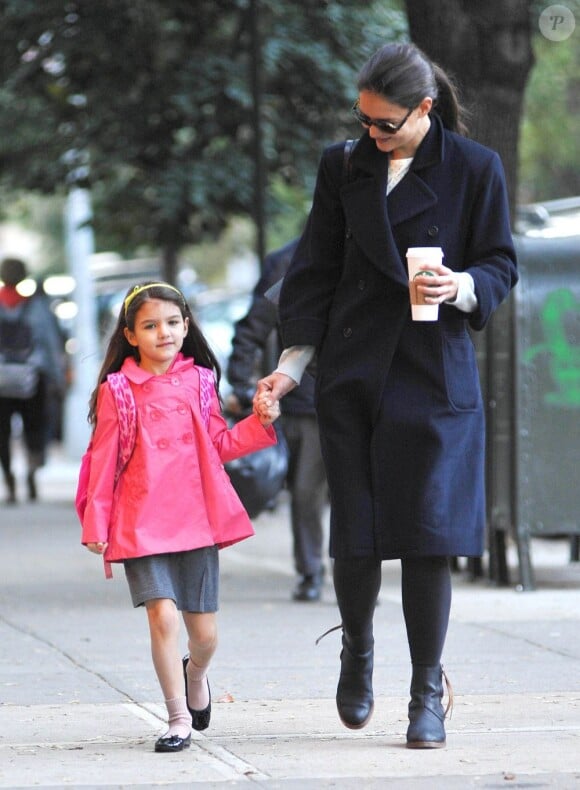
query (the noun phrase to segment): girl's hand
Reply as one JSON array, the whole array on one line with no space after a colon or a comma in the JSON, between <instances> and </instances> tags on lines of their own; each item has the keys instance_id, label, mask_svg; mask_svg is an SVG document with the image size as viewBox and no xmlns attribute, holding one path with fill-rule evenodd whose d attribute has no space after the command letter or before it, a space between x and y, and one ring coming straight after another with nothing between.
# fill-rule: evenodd
<instances>
[{"instance_id":1,"label":"girl's hand","mask_svg":"<svg viewBox=\"0 0 580 790\"><path fill-rule=\"evenodd\" d=\"M280 415L280 410L279 401L272 398L271 393L267 392L261 392L254 400L254 412L264 427L269 427Z\"/></svg>"},{"instance_id":2,"label":"girl's hand","mask_svg":"<svg viewBox=\"0 0 580 790\"><path fill-rule=\"evenodd\" d=\"M86 548L93 553L101 555L105 552L108 544L107 542L92 542L86 544Z\"/></svg>"}]
</instances>

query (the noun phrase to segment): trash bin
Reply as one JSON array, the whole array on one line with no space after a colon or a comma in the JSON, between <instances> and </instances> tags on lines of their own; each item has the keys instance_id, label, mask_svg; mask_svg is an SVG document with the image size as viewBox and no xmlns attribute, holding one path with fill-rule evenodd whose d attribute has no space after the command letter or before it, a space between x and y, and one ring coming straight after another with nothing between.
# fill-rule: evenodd
<instances>
[{"instance_id":1,"label":"trash bin","mask_svg":"<svg viewBox=\"0 0 580 790\"><path fill-rule=\"evenodd\" d=\"M515 432L514 474L516 488L514 520L521 584L524 589L534 589L533 565L530 549L530 537L568 536L577 543L580 529L580 235L559 238L515 236L521 280L514 291L514 410Z\"/></svg>"}]
</instances>

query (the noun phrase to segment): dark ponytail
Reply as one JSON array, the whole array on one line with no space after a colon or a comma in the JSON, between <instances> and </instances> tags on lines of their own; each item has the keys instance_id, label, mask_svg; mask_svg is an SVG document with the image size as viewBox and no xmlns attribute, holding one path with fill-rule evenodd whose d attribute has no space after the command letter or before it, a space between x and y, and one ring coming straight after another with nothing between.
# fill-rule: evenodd
<instances>
[{"instance_id":1,"label":"dark ponytail","mask_svg":"<svg viewBox=\"0 0 580 790\"><path fill-rule=\"evenodd\" d=\"M457 88L453 80L441 67L434 63L415 45L404 43L391 43L382 47L368 60L359 73L357 85L359 91L367 90L382 96L390 102L410 110L418 106L425 97L431 97L434 104L433 111L438 114L447 129L465 135L467 131L464 121L467 114L460 102Z\"/></svg>"},{"instance_id":2,"label":"dark ponytail","mask_svg":"<svg viewBox=\"0 0 580 790\"><path fill-rule=\"evenodd\" d=\"M434 111L438 114L446 128L465 136L469 133L465 122L468 116L468 112L464 106L460 103L458 89L454 80L436 63L432 63L432 66L438 90L438 96L435 104Z\"/></svg>"}]
</instances>

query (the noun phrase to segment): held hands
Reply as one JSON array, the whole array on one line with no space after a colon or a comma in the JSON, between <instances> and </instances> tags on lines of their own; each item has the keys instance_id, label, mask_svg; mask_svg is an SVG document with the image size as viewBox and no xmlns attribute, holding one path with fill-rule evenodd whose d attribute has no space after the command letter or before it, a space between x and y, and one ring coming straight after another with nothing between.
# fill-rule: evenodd
<instances>
[{"instance_id":1,"label":"held hands","mask_svg":"<svg viewBox=\"0 0 580 790\"><path fill-rule=\"evenodd\" d=\"M269 392L274 400L279 400L298 385L295 380L286 374L279 372L274 372L258 381L256 394L254 397L254 405L257 399L263 392Z\"/></svg>"},{"instance_id":2,"label":"held hands","mask_svg":"<svg viewBox=\"0 0 580 790\"><path fill-rule=\"evenodd\" d=\"M267 427L280 416L280 399L296 386L296 382L284 373L272 373L259 381L253 403L254 407L254 412L258 417L263 425Z\"/></svg>"},{"instance_id":3,"label":"held hands","mask_svg":"<svg viewBox=\"0 0 580 790\"><path fill-rule=\"evenodd\" d=\"M417 275L413 281L417 287L417 291L424 296L425 304L440 304L444 302L453 302L457 298L458 292L458 283L455 272L442 264L429 264L429 271L433 274L427 275Z\"/></svg>"},{"instance_id":4,"label":"held hands","mask_svg":"<svg viewBox=\"0 0 580 790\"><path fill-rule=\"evenodd\" d=\"M254 398L253 408L254 412L264 427L269 427L280 415L280 409L279 402L273 399L269 392L263 392Z\"/></svg>"},{"instance_id":5,"label":"held hands","mask_svg":"<svg viewBox=\"0 0 580 790\"><path fill-rule=\"evenodd\" d=\"M253 401L254 412L260 419L263 425L268 425L279 416L280 412L279 403L280 399L297 385L293 379L285 374L275 372L259 381ZM266 424L263 420L263 414L268 421Z\"/></svg>"}]
</instances>

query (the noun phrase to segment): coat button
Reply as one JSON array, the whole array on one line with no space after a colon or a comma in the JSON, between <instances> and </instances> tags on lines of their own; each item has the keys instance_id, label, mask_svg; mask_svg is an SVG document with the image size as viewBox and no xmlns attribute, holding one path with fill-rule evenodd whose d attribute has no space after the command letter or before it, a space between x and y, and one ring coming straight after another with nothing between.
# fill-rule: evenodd
<instances>
[{"instance_id":1,"label":"coat button","mask_svg":"<svg viewBox=\"0 0 580 790\"><path fill-rule=\"evenodd\" d=\"M185 404L181 403L177 405L177 412L182 415L187 413L187 407Z\"/></svg>"},{"instance_id":2,"label":"coat button","mask_svg":"<svg viewBox=\"0 0 580 790\"><path fill-rule=\"evenodd\" d=\"M150 417L152 421L156 421L160 420L161 416L160 412L156 410L152 410L150 414Z\"/></svg>"},{"instance_id":3,"label":"coat button","mask_svg":"<svg viewBox=\"0 0 580 790\"><path fill-rule=\"evenodd\" d=\"M429 227L428 232L428 236L430 237L434 237L438 235L439 231L439 230L438 226L434 225L433 225Z\"/></svg>"},{"instance_id":4,"label":"coat button","mask_svg":"<svg viewBox=\"0 0 580 790\"><path fill-rule=\"evenodd\" d=\"M183 434L182 439L184 443L189 444L193 443L193 434L190 432L186 432L188 433Z\"/></svg>"},{"instance_id":5,"label":"coat button","mask_svg":"<svg viewBox=\"0 0 580 790\"><path fill-rule=\"evenodd\" d=\"M162 450L167 448L169 445L168 439L162 438L157 441L157 447Z\"/></svg>"},{"instance_id":6,"label":"coat button","mask_svg":"<svg viewBox=\"0 0 580 790\"><path fill-rule=\"evenodd\" d=\"M352 231L349 226L346 230L345 234L345 238L347 239L351 239L353 234L352 235Z\"/></svg>"},{"instance_id":7,"label":"coat button","mask_svg":"<svg viewBox=\"0 0 580 790\"><path fill-rule=\"evenodd\" d=\"M180 376L174 375L171 379L171 384L174 386L178 386L181 384L181 380Z\"/></svg>"},{"instance_id":8,"label":"coat button","mask_svg":"<svg viewBox=\"0 0 580 790\"><path fill-rule=\"evenodd\" d=\"M352 328L348 327L347 327L343 329L343 336L346 338L350 338L352 335Z\"/></svg>"},{"instance_id":9,"label":"coat button","mask_svg":"<svg viewBox=\"0 0 580 790\"><path fill-rule=\"evenodd\" d=\"M357 286L360 291L363 291L366 287L366 281L362 279L358 281Z\"/></svg>"}]
</instances>

